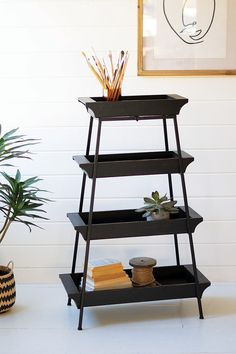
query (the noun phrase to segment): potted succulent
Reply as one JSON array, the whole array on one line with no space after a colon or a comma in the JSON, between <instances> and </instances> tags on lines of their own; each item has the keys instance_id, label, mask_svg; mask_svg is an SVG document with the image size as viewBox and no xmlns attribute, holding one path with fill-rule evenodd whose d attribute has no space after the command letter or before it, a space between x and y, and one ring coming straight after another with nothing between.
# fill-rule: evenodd
<instances>
[{"instance_id":1,"label":"potted succulent","mask_svg":"<svg viewBox=\"0 0 236 354\"><path fill-rule=\"evenodd\" d=\"M0 230L0 244L4 239L10 226L14 222L19 222L25 224L31 232L31 226L38 226L29 220L33 219L48 219L39 214L46 212L40 208L49 200L40 196L37 193L43 192L35 184L41 180L37 177L33 177L23 180L22 179L20 171L18 169L14 177L11 176L0 170L0 174L3 178L0 182L0 212L3 218ZM29 158L29 151L24 149L27 146L38 143L35 139L27 139L22 135L17 134L17 128L8 132L0 138L0 169L4 166L13 166L7 161L14 158ZM11 308L15 301L15 284L12 266L12 261L6 266L0 265L0 313L4 312Z\"/></svg>"},{"instance_id":2,"label":"potted succulent","mask_svg":"<svg viewBox=\"0 0 236 354\"><path fill-rule=\"evenodd\" d=\"M135 210L137 212L143 213L142 217L146 217L148 221L153 220L157 220L168 219L170 216L170 214L174 214L178 213L179 209L175 207L176 201L169 200L166 195L165 193L165 195L161 197L158 191L153 191L155 192L152 192L151 198L147 197L144 197L144 206L140 208Z\"/></svg>"}]
</instances>

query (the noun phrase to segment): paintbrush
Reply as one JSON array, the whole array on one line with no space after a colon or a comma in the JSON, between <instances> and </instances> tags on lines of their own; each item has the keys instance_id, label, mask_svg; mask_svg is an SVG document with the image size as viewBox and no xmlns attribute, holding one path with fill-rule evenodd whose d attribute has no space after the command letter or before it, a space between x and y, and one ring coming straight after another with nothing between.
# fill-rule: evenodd
<instances>
[{"instance_id":1,"label":"paintbrush","mask_svg":"<svg viewBox=\"0 0 236 354\"><path fill-rule=\"evenodd\" d=\"M117 70L116 75L114 78L113 84L112 87L112 99L115 100L117 96L119 96L121 91L122 73L124 73L124 65L126 58L124 51L121 51L118 61L117 66Z\"/></svg>"},{"instance_id":2,"label":"paintbrush","mask_svg":"<svg viewBox=\"0 0 236 354\"><path fill-rule=\"evenodd\" d=\"M117 89L115 93L113 98L115 99L113 100L117 100L121 94L121 89L124 77L125 71L127 66L128 58L128 51L125 57L124 56L124 61L120 72L119 79L117 85Z\"/></svg>"},{"instance_id":3,"label":"paintbrush","mask_svg":"<svg viewBox=\"0 0 236 354\"><path fill-rule=\"evenodd\" d=\"M82 53L89 67L95 76L99 81L103 88L103 89L107 91L107 100L113 101L118 100L121 94L121 88L127 64L128 58L128 50L126 53L122 50L119 54L115 71L114 69L113 60L111 51L109 51L108 55L110 62L111 70L110 74L108 68L104 59L102 59L102 63L97 56L94 49L92 48L94 55L91 56L94 62L95 66L91 64L90 60L83 51Z\"/></svg>"},{"instance_id":4,"label":"paintbrush","mask_svg":"<svg viewBox=\"0 0 236 354\"><path fill-rule=\"evenodd\" d=\"M95 70L93 66L90 62L89 57L88 59L86 55L83 51L82 54L84 56L89 67L95 76L99 81L102 86L104 87L104 83L103 78L102 79L96 70Z\"/></svg>"},{"instance_id":5,"label":"paintbrush","mask_svg":"<svg viewBox=\"0 0 236 354\"><path fill-rule=\"evenodd\" d=\"M114 75L114 69L112 56L112 52L110 50L108 54L110 61L111 68L112 78Z\"/></svg>"}]
</instances>

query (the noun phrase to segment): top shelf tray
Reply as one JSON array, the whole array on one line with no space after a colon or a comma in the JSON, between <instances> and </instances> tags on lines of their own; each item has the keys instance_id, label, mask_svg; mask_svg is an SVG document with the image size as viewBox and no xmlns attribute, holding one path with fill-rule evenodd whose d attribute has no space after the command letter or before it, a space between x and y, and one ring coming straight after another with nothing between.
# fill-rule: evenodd
<instances>
[{"instance_id":1,"label":"top shelf tray","mask_svg":"<svg viewBox=\"0 0 236 354\"><path fill-rule=\"evenodd\" d=\"M167 118L172 118L179 113L182 106L188 102L188 99L178 95L173 94L169 95L154 95L132 96L123 96L117 101L107 101L102 97L81 97L77 100L83 104L84 104L89 114L93 117L104 121L115 120L134 120L157 119L162 119L164 115Z\"/></svg>"}]
</instances>

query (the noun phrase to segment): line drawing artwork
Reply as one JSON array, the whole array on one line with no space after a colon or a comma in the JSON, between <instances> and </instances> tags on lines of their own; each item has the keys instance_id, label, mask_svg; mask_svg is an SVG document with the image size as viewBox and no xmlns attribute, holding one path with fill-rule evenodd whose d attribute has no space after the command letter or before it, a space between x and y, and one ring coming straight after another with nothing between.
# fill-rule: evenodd
<instances>
[{"instance_id":1,"label":"line drawing artwork","mask_svg":"<svg viewBox=\"0 0 236 354\"><path fill-rule=\"evenodd\" d=\"M181 18L176 17L176 11L173 17L173 0L163 0L163 10L164 16L167 22L171 29L184 43L189 44L199 44L204 42L206 36L210 30L212 26L215 17L216 7L216 0L204 0L204 5L206 5L206 12L198 22L197 15L197 10L196 5L194 6L195 1L191 0L186 0L180 5L181 7L177 13ZM205 24L203 21L204 18Z\"/></svg>"}]
</instances>

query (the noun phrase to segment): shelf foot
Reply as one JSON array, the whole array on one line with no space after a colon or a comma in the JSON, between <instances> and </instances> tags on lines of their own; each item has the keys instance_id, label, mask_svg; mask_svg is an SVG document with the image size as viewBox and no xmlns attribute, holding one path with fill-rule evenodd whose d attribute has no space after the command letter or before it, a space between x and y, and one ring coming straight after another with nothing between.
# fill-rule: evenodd
<instances>
[{"instance_id":1,"label":"shelf foot","mask_svg":"<svg viewBox=\"0 0 236 354\"><path fill-rule=\"evenodd\" d=\"M204 319L203 311L202 307L201 298L197 298L199 311L199 317L200 319Z\"/></svg>"},{"instance_id":2,"label":"shelf foot","mask_svg":"<svg viewBox=\"0 0 236 354\"><path fill-rule=\"evenodd\" d=\"M71 306L71 298L68 298L67 305L67 306Z\"/></svg>"}]
</instances>

